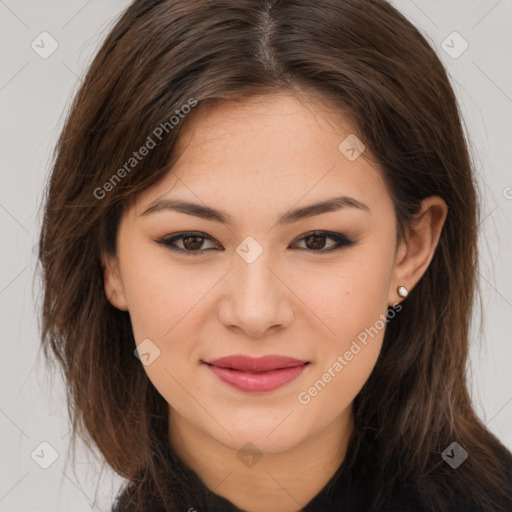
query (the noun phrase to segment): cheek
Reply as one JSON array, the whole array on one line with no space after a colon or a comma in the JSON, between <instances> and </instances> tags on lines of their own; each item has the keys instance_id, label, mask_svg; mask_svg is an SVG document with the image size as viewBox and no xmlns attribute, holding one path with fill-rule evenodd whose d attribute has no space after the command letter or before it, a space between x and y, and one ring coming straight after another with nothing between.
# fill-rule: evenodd
<instances>
[{"instance_id":1,"label":"cheek","mask_svg":"<svg viewBox=\"0 0 512 512\"><path fill-rule=\"evenodd\" d=\"M124 275L127 276L125 289L129 304L130 318L137 345L149 339L154 345L150 345L158 356L151 364L145 365L144 369L152 383L162 396L178 410L185 410L190 404L190 393L198 394L197 384L194 380L195 372L199 370L197 351L199 340L205 336L201 332L205 325L204 308L208 293L219 279L218 273L198 275L197 266L170 264L170 258L162 251L156 251L151 248L144 253L135 251L125 261Z\"/></svg>"},{"instance_id":2,"label":"cheek","mask_svg":"<svg viewBox=\"0 0 512 512\"><path fill-rule=\"evenodd\" d=\"M208 279L201 279L190 270L178 269L152 251L148 251L147 257L133 257L130 261L126 261L126 270L132 278L127 279L126 293L129 298L130 319L137 344L149 339L157 356L150 364L144 365L144 369L150 380L161 396L179 412L185 416L190 408L190 394L200 396L194 382L197 361L193 361L197 341L200 337L199 330L201 319L197 316L201 313L200 302L212 285Z\"/></svg>"},{"instance_id":3,"label":"cheek","mask_svg":"<svg viewBox=\"0 0 512 512\"><path fill-rule=\"evenodd\" d=\"M346 259L335 265L329 265L317 271L305 271L294 277L294 281L299 290L307 290L304 297L309 309L321 319L326 328L322 338L326 341L323 351L331 354L333 347L340 350L367 328L371 327L387 309L390 282L392 278L392 253L378 250L375 244L367 244L347 255Z\"/></svg>"},{"instance_id":4,"label":"cheek","mask_svg":"<svg viewBox=\"0 0 512 512\"><path fill-rule=\"evenodd\" d=\"M309 284L308 304L329 328L330 335L317 336L316 353L318 357L314 369L307 383L308 387L302 387L302 395L297 396L299 404L310 406L312 414L318 407L318 414L324 408L334 414L342 408L348 406L363 386L372 372L380 352L387 323L386 316L393 258L393 251L377 250L377 244L368 245L357 252L336 268L327 269L324 277L314 276Z\"/></svg>"},{"instance_id":5,"label":"cheek","mask_svg":"<svg viewBox=\"0 0 512 512\"><path fill-rule=\"evenodd\" d=\"M377 360L382 342L382 337L380 333L365 345L357 341L350 344L348 350L340 350L330 358L325 366L316 370L304 388L300 390L296 397L300 415L305 419L316 420L315 429L320 429L328 424L349 407L370 376Z\"/></svg>"},{"instance_id":6,"label":"cheek","mask_svg":"<svg viewBox=\"0 0 512 512\"><path fill-rule=\"evenodd\" d=\"M340 334L336 341L328 343L325 339L320 341L318 352L319 356L307 381L298 394L297 399L298 403L306 407L305 413L312 415L320 414L325 415L326 421L332 420L341 411L348 407L365 384L372 372L380 353L386 327L386 309L373 315L364 314L354 315L345 315L346 320L337 324Z\"/></svg>"},{"instance_id":7,"label":"cheek","mask_svg":"<svg viewBox=\"0 0 512 512\"><path fill-rule=\"evenodd\" d=\"M197 274L197 267L190 265L189 267L172 265L165 252L151 248L144 251L135 252L126 260L124 272L127 277L125 289L128 300L131 320L136 340L152 336L163 342L173 335L173 330L181 329L213 284L207 277L201 279Z\"/></svg>"}]
</instances>

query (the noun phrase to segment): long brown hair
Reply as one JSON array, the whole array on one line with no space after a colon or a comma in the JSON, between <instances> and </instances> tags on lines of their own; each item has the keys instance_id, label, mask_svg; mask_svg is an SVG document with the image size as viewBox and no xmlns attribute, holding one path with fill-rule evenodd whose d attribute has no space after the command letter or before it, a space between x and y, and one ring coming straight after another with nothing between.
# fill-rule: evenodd
<instances>
[{"instance_id":1,"label":"long brown hair","mask_svg":"<svg viewBox=\"0 0 512 512\"><path fill-rule=\"evenodd\" d=\"M475 414L467 387L468 332L476 291L478 206L470 156L456 99L441 61L423 36L404 16L383 0L217 0L136 0L126 9L105 40L76 95L55 150L39 244L44 290L42 310L42 345L46 359L57 362L67 382L73 444L77 435L99 448L107 463L127 480L130 497L140 511L158 496L172 512L199 501L200 482L191 478L168 445L168 404L156 391L133 352L135 345L128 313L113 308L105 296L101 252L115 253L118 219L139 192L148 188L168 173L176 156L174 149L180 133L203 105L284 91L324 98L339 113L351 120L384 177L395 206L399 240L423 198L439 194L450 209L433 260L421 280L403 303L403 310L388 324L377 365L354 403L358 440L369 430L376 432L374 447L382 464L372 500L375 510L397 482L410 482L433 510L445 510L463 496L485 510L512 511L512 499L503 474L507 464L499 455L505 448ZM454 440L468 452L469 458L455 471L440 456ZM144 145L150 150L138 160L132 154Z\"/></svg>"}]
</instances>

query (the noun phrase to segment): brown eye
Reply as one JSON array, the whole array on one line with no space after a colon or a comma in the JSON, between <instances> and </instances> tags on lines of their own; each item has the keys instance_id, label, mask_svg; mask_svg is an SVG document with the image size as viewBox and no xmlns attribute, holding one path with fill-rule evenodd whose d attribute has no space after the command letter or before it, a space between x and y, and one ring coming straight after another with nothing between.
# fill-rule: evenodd
<instances>
[{"instance_id":1,"label":"brown eye","mask_svg":"<svg viewBox=\"0 0 512 512\"><path fill-rule=\"evenodd\" d=\"M190 250L192 251L199 250L203 244L204 240L204 237L198 236L190 236L186 237L182 237L183 245L184 246L186 250Z\"/></svg>"},{"instance_id":2,"label":"brown eye","mask_svg":"<svg viewBox=\"0 0 512 512\"><path fill-rule=\"evenodd\" d=\"M207 242L213 243L212 239L205 234L192 232L190 233L185 232L180 234L169 237L166 237L156 241L172 250L173 250L191 255L198 255L210 250L215 250L215 247L210 247L204 248L203 245Z\"/></svg>"},{"instance_id":3,"label":"brown eye","mask_svg":"<svg viewBox=\"0 0 512 512\"><path fill-rule=\"evenodd\" d=\"M355 244L355 242L344 235L340 233L323 232L321 231L308 234L299 239L299 242L304 242L307 250L318 252L327 252L341 248L350 246ZM329 245L326 249L325 245L327 240L335 241Z\"/></svg>"},{"instance_id":4,"label":"brown eye","mask_svg":"<svg viewBox=\"0 0 512 512\"><path fill-rule=\"evenodd\" d=\"M327 237L324 235L309 235L308 237L304 238L307 248L316 250L323 249L325 245Z\"/></svg>"}]
</instances>

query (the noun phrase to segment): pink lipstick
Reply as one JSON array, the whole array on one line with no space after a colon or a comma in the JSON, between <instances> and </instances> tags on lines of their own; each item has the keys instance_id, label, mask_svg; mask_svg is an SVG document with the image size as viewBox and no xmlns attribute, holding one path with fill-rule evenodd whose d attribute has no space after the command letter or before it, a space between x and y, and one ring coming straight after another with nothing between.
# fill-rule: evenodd
<instances>
[{"instance_id":1,"label":"pink lipstick","mask_svg":"<svg viewBox=\"0 0 512 512\"><path fill-rule=\"evenodd\" d=\"M304 370L309 362L283 356L271 355L255 358L242 355L235 355L204 362L213 373L224 382L240 391L256 393L272 391L281 387L298 377Z\"/></svg>"}]
</instances>

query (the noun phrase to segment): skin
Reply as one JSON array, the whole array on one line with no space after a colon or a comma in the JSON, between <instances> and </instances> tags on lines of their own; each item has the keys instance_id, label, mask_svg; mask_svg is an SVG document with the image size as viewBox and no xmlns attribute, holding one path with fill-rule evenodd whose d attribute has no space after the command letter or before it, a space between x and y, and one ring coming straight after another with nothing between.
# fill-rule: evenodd
<instances>
[{"instance_id":1,"label":"skin","mask_svg":"<svg viewBox=\"0 0 512 512\"><path fill-rule=\"evenodd\" d=\"M407 243L397 244L393 204L378 169L363 155L351 162L337 147L350 133L356 133L345 119L335 116L326 104L309 97L307 103L289 92L214 106L193 113L195 117L180 139L181 158L163 180L142 193L120 221L116 256L103 255L105 291L113 306L129 312L137 345L148 338L161 352L145 369L153 384L169 404L169 441L173 449L209 488L244 510L286 512L302 509L323 487L343 461L353 427L352 402L369 377L379 355L384 334L383 327L307 404L300 403L297 396L312 386L348 350L359 334L377 323L389 306L403 301L396 291L400 284L411 290L427 269L436 248L448 208L440 197L426 198L414 222L407 230ZM250 394L235 390L220 380L201 362L233 354L243 354L255 357L275 353L311 362L299 377L273 392ZM343 195L367 204L369 211L349 207L279 226L276 219L289 210ZM177 197L224 211L234 219L231 225L165 209L142 215L154 200ZM200 231L209 237L186 246L205 251L196 256L175 252L154 240L188 230ZM315 229L346 234L356 244L323 254L319 249L332 247L336 242L328 237L307 243L302 237ZM235 250L247 236L252 236L264 251L254 262L248 264ZM253 465L240 450L248 442L255 446L245 450L261 457ZM176 243L183 249L184 239Z\"/></svg>"}]
</instances>

